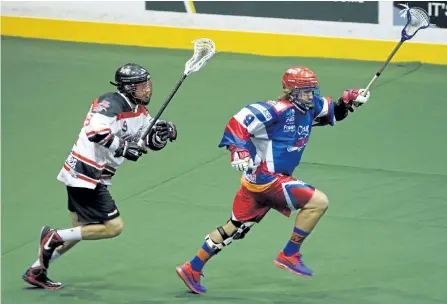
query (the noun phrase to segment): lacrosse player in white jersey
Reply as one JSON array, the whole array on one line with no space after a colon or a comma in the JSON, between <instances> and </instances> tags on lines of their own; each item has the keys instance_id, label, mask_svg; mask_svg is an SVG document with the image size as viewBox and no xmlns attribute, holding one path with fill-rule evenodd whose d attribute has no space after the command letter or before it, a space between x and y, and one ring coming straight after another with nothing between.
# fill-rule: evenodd
<instances>
[{"instance_id":1,"label":"lacrosse player in white jersey","mask_svg":"<svg viewBox=\"0 0 447 304\"><path fill-rule=\"evenodd\" d=\"M147 148L154 151L162 150L166 145L168 141L176 141L177 134L174 123L160 120L156 123L145 139L145 147L140 147L137 143L142 135L148 127L152 119L146 108L152 95L152 82L149 71L137 64L131 63L122 66L115 72L115 82L110 82L117 87L117 92L103 94L94 101L86 117L82 128L74 145L57 178L61 182L65 184L68 198L68 208L71 217L72 227L67 229L55 229L45 226L41 229L39 257L24 274L22 278L29 284L51 290L62 288L62 283L53 281L48 278L47 273L50 263L70 249L81 240L96 240L113 238L119 235L123 230L124 224L117 206L108 189L111 182L112 177L124 160L137 161L141 155L147 153Z\"/></svg>"}]
</instances>

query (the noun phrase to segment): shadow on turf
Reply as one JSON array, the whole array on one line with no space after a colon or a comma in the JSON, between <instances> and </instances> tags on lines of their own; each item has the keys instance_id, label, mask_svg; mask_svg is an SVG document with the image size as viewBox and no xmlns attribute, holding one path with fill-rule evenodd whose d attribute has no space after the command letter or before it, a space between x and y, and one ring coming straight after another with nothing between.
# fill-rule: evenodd
<instances>
[{"instance_id":1,"label":"shadow on turf","mask_svg":"<svg viewBox=\"0 0 447 304\"><path fill-rule=\"evenodd\" d=\"M197 302L198 301L206 302L213 301L224 301L228 303L235 303L236 300L237 302L238 303L243 303L247 302L247 298L243 297L243 298L239 297L225 296L218 296L211 294L206 294L200 295L195 293L191 291L184 291L176 294L174 298L189 300Z\"/></svg>"},{"instance_id":2,"label":"shadow on turf","mask_svg":"<svg viewBox=\"0 0 447 304\"><path fill-rule=\"evenodd\" d=\"M205 294L199 295L185 289L177 290L170 289L165 292L157 292L157 287L141 289L141 285L131 285L115 284L108 282L101 282L93 278L85 278L81 281L72 280L72 283L57 291L47 291L37 287L29 286L24 287L25 290L39 290L44 293L46 297L53 297L68 300L72 299L84 303L130 304L193 303L239 303L243 304L250 303L261 303L284 304L288 303L305 304L314 304L318 303L327 304L371 304L376 303L377 297L392 299L399 303L411 303L440 304L445 302L438 298L428 297L415 291L406 291L374 285L348 288L338 288L323 290L306 291L296 289L300 284L290 289L284 287L286 282L270 282L254 286L253 291L248 288L243 290L235 289L231 296L227 286L220 290L215 290ZM117 294L109 294L115 290Z\"/></svg>"}]
</instances>

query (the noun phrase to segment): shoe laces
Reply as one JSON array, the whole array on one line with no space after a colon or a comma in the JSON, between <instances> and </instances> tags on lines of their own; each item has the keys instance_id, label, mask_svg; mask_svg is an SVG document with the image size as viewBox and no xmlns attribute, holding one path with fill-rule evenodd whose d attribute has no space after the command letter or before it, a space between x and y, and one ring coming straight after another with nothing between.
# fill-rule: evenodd
<instances>
[{"instance_id":1,"label":"shoe laces","mask_svg":"<svg viewBox=\"0 0 447 304\"><path fill-rule=\"evenodd\" d=\"M204 276L203 272L195 271L191 268L191 274L194 280L195 281L199 283L202 276L203 278Z\"/></svg>"},{"instance_id":2,"label":"shoe laces","mask_svg":"<svg viewBox=\"0 0 447 304\"><path fill-rule=\"evenodd\" d=\"M292 255L287 258L291 259L294 264L303 264L302 259L301 261L301 256L302 256L300 252L298 252Z\"/></svg>"}]
</instances>

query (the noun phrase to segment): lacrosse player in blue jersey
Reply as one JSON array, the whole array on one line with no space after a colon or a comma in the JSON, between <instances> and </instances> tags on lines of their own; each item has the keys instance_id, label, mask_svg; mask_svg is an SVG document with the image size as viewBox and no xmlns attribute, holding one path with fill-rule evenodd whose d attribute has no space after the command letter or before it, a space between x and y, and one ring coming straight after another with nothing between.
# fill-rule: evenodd
<instances>
[{"instance_id":1,"label":"lacrosse player in blue jersey","mask_svg":"<svg viewBox=\"0 0 447 304\"><path fill-rule=\"evenodd\" d=\"M335 121L340 121L346 118L349 111L354 111L352 106L367 103L370 94L365 94L359 89L344 90L341 98L334 102L328 97L324 98L319 96L319 82L313 71L304 67L294 67L287 70L282 79L283 90L278 100L254 103L245 107L230 119L226 127L219 147L225 147L230 153L232 167L243 172L242 184L233 201L232 215L227 223L219 227L206 236L203 245L192 259L176 269L177 273L189 289L196 293L203 293L207 291L200 281L203 268L206 262L234 240L242 239L255 223L259 223L270 209L274 209L288 217L294 212L299 211L296 217L294 228L290 239L274 261L275 265L294 274L310 278L314 272L303 263L300 247L328 208L328 199L326 195L312 186L291 176L299 164L304 150L308 142L313 126L334 125Z\"/></svg>"}]
</instances>

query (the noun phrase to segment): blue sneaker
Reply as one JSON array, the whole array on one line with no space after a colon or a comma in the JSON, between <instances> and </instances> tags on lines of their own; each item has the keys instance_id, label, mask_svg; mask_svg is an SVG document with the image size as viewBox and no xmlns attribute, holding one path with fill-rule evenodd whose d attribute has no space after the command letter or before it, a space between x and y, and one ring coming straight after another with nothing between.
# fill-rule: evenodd
<instances>
[{"instance_id":1,"label":"blue sneaker","mask_svg":"<svg viewBox=\"0 0 447 304\"><path fill-rule=\"evenodd\" d=\"M286 256L282 250L274 261L274 264L278 267L300 276L305 277L312 277L313 273L312 270L307 267L303 262L301 253L299 252L291 256Z\"/></svg>"},{"instance_id":2,"label":"blue sneaker","mask_svg":"<svg viewBox=\"0 0 447 304\"><path fill-rule=\"evenodd\" d=\"M179 276L183 281L188 288L193 292L197 294L201 294L206 292L206 288L202 285L200 283L201 276L203 276L202 272L194 271L191 266L190 262L187 262L181 266L176 268L176 271Z\"/></svg>"}]
</instances>

